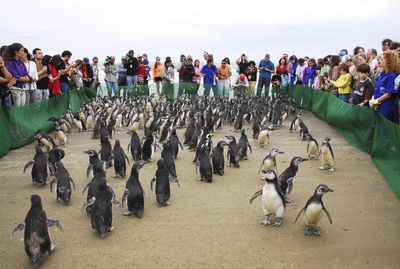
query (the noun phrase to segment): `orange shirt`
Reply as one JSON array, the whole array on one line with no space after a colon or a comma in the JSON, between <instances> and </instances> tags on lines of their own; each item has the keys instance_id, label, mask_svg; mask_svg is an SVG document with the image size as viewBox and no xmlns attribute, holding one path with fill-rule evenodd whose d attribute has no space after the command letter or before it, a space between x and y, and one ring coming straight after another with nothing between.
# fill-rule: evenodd
<instances>
[{"instance_id":1,"label":"orange shirt","mask_svg":"<svg viewBox=\"0 0 400 269\"><path fill-rule=\"evenodd\" d=\"M156 68L154 66L152 69L154 79L156 77L161 77L162 70L163 68L163 64L159 63L161 64L158 64Z\"/></svg>"},{"instance_id":2,"label":"orange shirt","mask_svg":"<svg viewBox=\"0 0 400 269\"><path fill-rule=\"evenodd\" d=\"M219 80L228 80L232 74L231 69L232 68L228 65L226 65L224 69L221 64L218 69L218 74L217 76Z\"/></svg>"}]
</instances>

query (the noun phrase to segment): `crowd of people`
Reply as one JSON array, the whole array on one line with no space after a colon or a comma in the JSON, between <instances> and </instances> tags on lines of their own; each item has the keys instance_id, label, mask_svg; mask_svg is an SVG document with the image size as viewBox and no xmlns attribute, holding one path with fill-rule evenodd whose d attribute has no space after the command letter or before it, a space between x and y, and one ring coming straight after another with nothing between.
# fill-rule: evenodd
<instances>
[{"instance_id":1,"label":"crowd of people","mask_svg":"<svg viewBox=\"0 0 400 269\"><path fill-rule=\"evenodd\" d=\"M372 48L366 50L358 45L351 53L344 48L336 55L328 55L320 59L283 54L276 65L271 61L271 57L268 53L257 64L242 53L235 63L235 71L228 57L224 58L217 68L212 53L203 52L204 65L198 60L189 55L181 55L177 68L170 57L166 57L163 63L160 57L155 57L155 64L151 64L146 53L137 55L131 50L121 58L121 63L117 65L115 56L108 56L104 62L104 67L100 67L98 57L92 57L92 63L87 57L71 62L72 53L67 50L58 55L45 55L39 47L32 50L32 55L21 43L14 43L0 48L0 94L2 107L20 106L41 101L67 92L85 87L97 88L101 83L99 76L101 70L104 69L104 80L108 94L121 95L129 97L150 95L149 82L152 81L155 85L157 94L172 100L175 95L175 73L178 73L179 83L177 95L188 94L193 97L198 95L200 86L205 89L202 94L229 97L231 90L235 96L242 95L253 96L270 95L270 88L285 90L292 85L303 85L318 90L329 91L345 102L360 106L369 106L378 110L385 117L394 122L399 123L399 98L398 94L400 81L400 43L384 38L381 53Z\"/></svg>"}]
</instances>

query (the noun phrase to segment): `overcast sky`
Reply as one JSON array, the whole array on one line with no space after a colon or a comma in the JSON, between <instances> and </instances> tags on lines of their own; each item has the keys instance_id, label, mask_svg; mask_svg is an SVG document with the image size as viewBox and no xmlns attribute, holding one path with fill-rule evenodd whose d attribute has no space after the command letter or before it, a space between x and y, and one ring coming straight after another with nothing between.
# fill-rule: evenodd
<instances>
[{"instance_id":1,"label":"overcast sky","mask_svg":"<svg viewBox=\"0 0 400 269\"><path fill-rule=\"evenodd\" d=\"M20 42L31 51L35 47L42 48L45 54L57 54L66 49L71 51L74 59L98 55L102 61L106 55L122 56L130 49L134 50L135 54L147 52L152 63L156 56L170 56L177 62L180 54L190 54L195 58L201 59L203 50L212 52L217 61L227 56L235 60L243 51L258 62L266 53L270 53L275 62L284 53L300 56L320 57L329 54L336 54L343 48L350 50L359 45L381 51L381 41L384 37L400 41L400 5L398 0L334 0L330 1L316 0L290 1L242 0L220 1L216 0L186 1L159 0L141 1L112 1L73 0L65 1L49 0L43 1L19 0L17 1L2 1L2 15L0 30L3 44Z\"/></svg>"}]
</instances>

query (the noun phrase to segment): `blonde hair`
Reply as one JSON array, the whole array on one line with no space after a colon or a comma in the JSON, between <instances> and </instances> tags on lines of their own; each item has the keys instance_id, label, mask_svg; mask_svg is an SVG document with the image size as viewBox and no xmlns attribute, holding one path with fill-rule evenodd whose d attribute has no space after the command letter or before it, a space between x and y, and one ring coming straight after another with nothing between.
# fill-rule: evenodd
<instances>
[{"instance_id":1,"label":"blonde hair","mask_svg":"<svg viewBox=\"0 0 400 269\"><path fill-rule=\"evenodd\" d=\"M386 62L385 66L382 66L382 70L385 72L390 73L388 72L400 73L400 63L398 54L394 51L392 50L389 50L385 51L382 57L384 58Z\"/></svg>"}]
</instances>

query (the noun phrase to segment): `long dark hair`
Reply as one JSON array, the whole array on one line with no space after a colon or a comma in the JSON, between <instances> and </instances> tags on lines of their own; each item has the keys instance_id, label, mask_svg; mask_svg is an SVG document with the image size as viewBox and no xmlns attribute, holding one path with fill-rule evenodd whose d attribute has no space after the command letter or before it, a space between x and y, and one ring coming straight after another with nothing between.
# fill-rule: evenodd
<instances>
[{"instance_id":1,"label":"long dark hair","mask_svg":"<svg viewBox=\"0 0 400 269\"><path fill-rule=\"evenodd\" d=\"M23 49L23 45L20 43L13 43L7 47L6 54L5 53L6 58L5 61L11 61L14 57L17 51L18 52L22 47Z\"/></svg>"}]
</instances>

